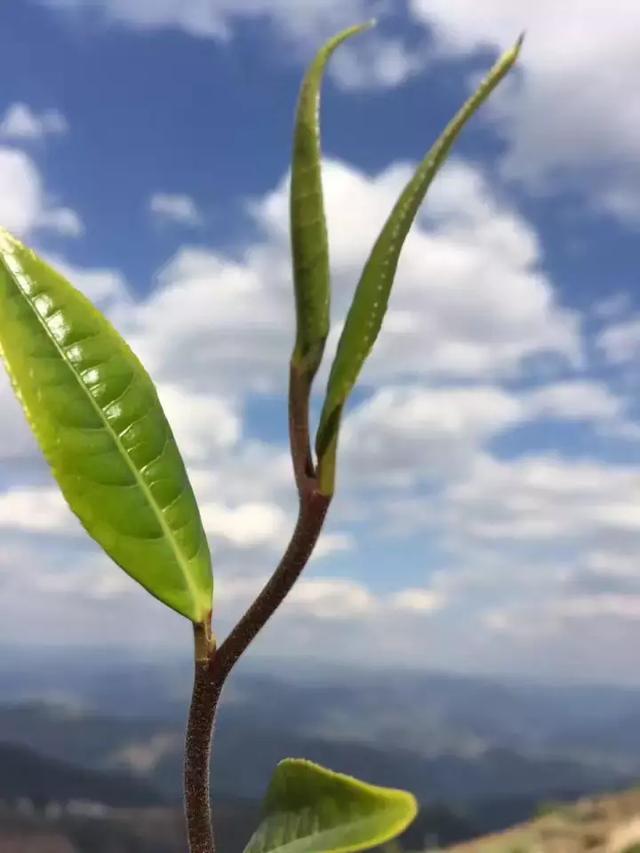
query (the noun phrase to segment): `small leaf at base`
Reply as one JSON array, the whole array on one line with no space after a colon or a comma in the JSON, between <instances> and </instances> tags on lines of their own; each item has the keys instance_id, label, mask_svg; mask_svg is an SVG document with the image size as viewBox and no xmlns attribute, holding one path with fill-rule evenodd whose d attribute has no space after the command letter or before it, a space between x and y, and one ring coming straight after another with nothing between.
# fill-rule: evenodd
<instances>
[{"instance_id":1,"label":"small leaf at base","mask_svg":"<svg viewBox=\"0 0 640 853\"><path fill-rule=\"evenodd\" d=\"M417 815L417 805L414 797L407 792L367 784L349 776L333 772L311 762L300 759L285 759L276 769L265 800L263 820L243 853L351 853L372 848L393 838L405 830Z\"/></svg>"}]
</instances>

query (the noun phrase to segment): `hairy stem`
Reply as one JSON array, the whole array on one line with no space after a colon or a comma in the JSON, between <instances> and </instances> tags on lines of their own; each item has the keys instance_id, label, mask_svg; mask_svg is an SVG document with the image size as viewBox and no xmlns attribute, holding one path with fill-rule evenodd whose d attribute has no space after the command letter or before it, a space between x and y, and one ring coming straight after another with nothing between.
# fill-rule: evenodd
<instances>
[{"instance_id":1,"label":"hairy stem","mask_svg":"<svg viewBox=\"0 0 640 853\"><path fill-rule=\"evenodd\" d=\"M210 799L210 776L211 748L216 711L225 682L235 663L283 601L304 568L318 540L331 499L310 487L302 493L297 524L286 552L272 577L226 639L218 649L202 639L203 626L196 626L196 656L193 694L187 732L185 755L185 802L190 853L216 853Z\"/></svg>"},{"instance_id":2,"label":"hairy stem","mask_svg":"<svg viewBox=\"0 0 640 853\"><path fill-rule=\"evenodd\" d=\"M185 754L185 802L190 853L215 853L215 838L213 829L210 792L211 749L216 712L225 682L236 662L285 599L306 565L319 538L332 497L320 492L309 441L309 407L310 385L309 378L292 365L290 374L289 423L292 459L299 498L298 519L288 547L271 578L219 648L215 647L207 625L195 625L196 657L193 694L187 731Z\"/></svg>"},{"instance_id":3,"label":"hairy stem","mask_svg":"<svg viewBox=\"0 0 640 853\"><path fill-rule=\"evenodd\" d=\"M220 647L217 657L218 670L224 680L235 663L273 614L288 594L304 568L316 544L322 528L330 502L329 498L314 490L305 495L301 501L297 524L287 549L278 567L256 599Z\"/></svg>"},{"instance_id":4,"label":"hairy stem","mask_svg":"<svg viewBox=\"0 0 640 853\"><path fill-rule=\"evenodd\" d=\"M205 626L195 624L194 628L196 649L193 692L186 735L184 778L185 809L190 853L215 853L210 793L210 771L212 739L216 713L223 683L217 675L215 664L215 647L209 642Z\"/></svg>"}]
</instances>

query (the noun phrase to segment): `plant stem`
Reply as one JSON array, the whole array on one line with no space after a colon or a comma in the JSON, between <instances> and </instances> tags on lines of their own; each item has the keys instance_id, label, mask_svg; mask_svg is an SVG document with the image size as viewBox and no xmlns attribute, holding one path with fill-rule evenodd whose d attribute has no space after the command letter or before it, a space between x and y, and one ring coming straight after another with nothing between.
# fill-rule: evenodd
<instances>
[{"instance_id":1,"label":"plant stem","mask_svg":"<svg viewBox=\"0 0 640 853\"><path fill-rule=\"evenodd\" d=\"M330 502L330 498L313 489L302 498L296 527L286 551L276 570L256 599L219 648L217 655L217 667L224 681L239 657L246 649L286 597L305 566L316 544L322 528Z\"/></svg>"},{"instance_id":2,"label":"plant stem","mask_svg":"<svg viewBox=\"0 0 640 853\"><path fill-rule=\"evenodd\" d=\"M217 707L227 678L236 662L284 600L305 567L319 538L332 497L320 492L309 441L309 410L310 380L292 365L290 374L289 423L292 459L299 498L299 511L296 525L287 549L271 578L219 648L215 646L208 624L195 625L195 663L194 686L187 731L185 753L185 804L190 853L215 853L215 838L213 828L210 793L211 748Z\"/></svg>"},{"instance_id":3,"label":"plant stem","mask_svg":"<svg viewBox=\"0 0 640 853\"><path fill-rule=\"evenodd\" d=\"M209 640L206 626L194 625L195 644L196 648L193 691L186 736L184 778L185 810L190 853L215 853L215 841L213 833L210 793L210 771L212 738L217 707L223 685L216 673L215 662L215 647Z\"/></svg>"},{"instance_id":4,"label":"plant stem","mask_svg":"<svg viewBox=\"0 0 640 853\"><path fill-rule=\"evenodd\" d=\"M309 429L309 401L311 389L309 377L292 363L290 367L289 384L289 424L290 446L296 484L302 501L304 491L306 490L314 476L314 469L310 446Z\"/></svg>"},{"instance_id":5,"label":"plant stem","mask_svg":"<svg viewBox=\"0 0 640 853\"><path fill-rule=\"evenodd\" d=\"M250 607L218 649L203 638L204 626L196 625L196 656L193 694L187 731L185 754L185 803L190 853L216 853L210 798L210 776L211 748L216 711L225 682L235 663L283 601L306 565L319 537L331 499L312 488L306 488L302 494L297 524L287 549L275 572Z\"/></svg>"}]
</instances>

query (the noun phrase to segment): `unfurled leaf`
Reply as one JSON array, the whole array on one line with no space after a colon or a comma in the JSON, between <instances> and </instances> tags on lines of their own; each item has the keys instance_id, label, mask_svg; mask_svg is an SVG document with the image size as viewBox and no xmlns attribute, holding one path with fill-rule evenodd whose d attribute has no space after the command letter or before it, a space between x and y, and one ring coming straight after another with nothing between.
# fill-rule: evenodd
<instances>
[{"instance_id":1,"label":"unfurled leaf","mask_svg":"<svg viewBox=\"0 0 640 853\"><path fill-rule=\"evenodd\" d=\"M149 375L121 337L97 309L64 278L5 231L0 229L0 350L25 413L65 497L88 532L121 567L161 601L195 622L205 621L211 609L212 581L209 551L195 499L180 455Z\"/></svg>"},{"instance_id":2,"label":"unfurled leaf","mask_svg":"<svg viewBox=\"0 0 640 853\"><path fill-rule=\"evenodd\" d=\"M449 124L430 150L405 188L383 228L366 263L342 332L331 371L316 442L322 492L333 493L335 474L335 458L340 420L343 408L380 330L386 310L402 247L431 182L446 159L460 131L515 63L522 43L522 37L512 49L503 56Z\"/></svg>"},{"instance_id":3,"label":"unfurled leaf","mask_svg":"<svg viewBox=\"0 0 640 853\"><path fill-rule=\"evenodd\" d=\"M296 306L297 329L293 363L305 375L310 383L320 363L329 329L330 289L328 248L321 175L321 154L319 124L320 92L325 67L332 54L345 40L369 27L371 23L349 28L331 39L318 53L308 70L301 87L295 127L290 196L291 237Z\"/></svg>"},{"instance_id":4,"label":"unfurled leaf","mask_svg":"<svg viewBox=\"0 0 640 853\"><path fill-rule=\"evenodd\" d=\"M370 785L345 775L336 773L305 760L297 759L285 759L276 769L266 797L262 822L246 848L244 853L345 853L369 849L385 842L404 831L417 815L417 805L414 797L407 792Z\"/></svg>"}]
</instances>

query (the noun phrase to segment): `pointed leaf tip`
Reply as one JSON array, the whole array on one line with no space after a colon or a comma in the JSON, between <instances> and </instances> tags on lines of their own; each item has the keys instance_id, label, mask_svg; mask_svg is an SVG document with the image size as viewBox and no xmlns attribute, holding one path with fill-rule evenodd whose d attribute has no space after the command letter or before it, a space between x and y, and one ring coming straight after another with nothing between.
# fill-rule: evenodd
<instances>
[{"instance_id":1,"label":"pointed leaf tip","mask_svg":"<svg viewBox=\"0 0 640 853\"><path fill-rule=\"evenodd\" d=\"M330 287L329 254L321 171L320 116L320 92L327 63L334 52L343 42L369 28L371 24L365 23L348 28L327 42L318 52L307 70L300 91L295 123L290 192L290 219L293 272L296 307L296 338L292 362L305 376L310 385L321 361L330 324Z\"/></svg>"},{"instance_id":2,"label":"pointed leaf tip","mask_svg":"<svg viewBox=\"0 0 640 853\"><path fill-rule=\"evenodd\" d=\"M522 42L520 38L514 48L500 57L472 95L463 105L428 152L401 194L377 239L366 263L345 322L331 369L316 439L316 450L319 466L320 490L328 496L334 492L337 444L342 411L364 364L378 336L385 316L402 248L419 209L434 178L445 161L464 126L491 94L515 63Z\"/></svg>"}]
</instances>

